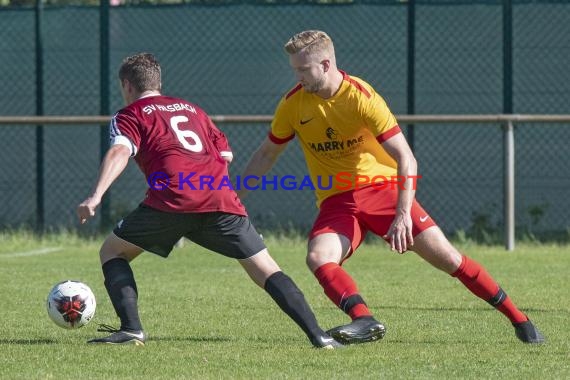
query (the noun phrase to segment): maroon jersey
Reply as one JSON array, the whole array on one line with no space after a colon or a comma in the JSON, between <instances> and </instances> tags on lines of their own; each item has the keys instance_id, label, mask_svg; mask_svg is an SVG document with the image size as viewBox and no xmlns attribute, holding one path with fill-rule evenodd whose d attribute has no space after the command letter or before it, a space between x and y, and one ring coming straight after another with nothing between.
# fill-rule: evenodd
<instances>
[{"instance_id":1,"label":"maroon jersey","mask_svg":"<svg viewBox=\"0 0 570 380\"><path fill-rule=\"evenodd\" d=\"M216 127L206 113L197 106L184 100L165 96L152 96L139 99L121 110L113 117L110 127L111 140L115 143L129 145L135 160L143 173L149 185L143 204L162 211L182 213L197 213L219 211L246 216L246 212L231 184L227 168L227 162L221 157L227 155L231 156L231 151L225 135Z\"/></svg>"}]
</instances>

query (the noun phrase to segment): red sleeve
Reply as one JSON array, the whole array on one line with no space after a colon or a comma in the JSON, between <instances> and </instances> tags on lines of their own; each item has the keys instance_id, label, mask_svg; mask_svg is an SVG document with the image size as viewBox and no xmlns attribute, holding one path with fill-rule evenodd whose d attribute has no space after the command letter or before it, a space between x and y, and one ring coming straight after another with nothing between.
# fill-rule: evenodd
<instances>
[{"instance_id":1,"label":"red sleeve","mask_svg":"<svg viewBox=\"0 0 570 380\"><path fill-rule=\"evenodd\" d=\"M268 135L268 137L273 143L278 144L283 144L291 140L295 137L295 134L285 138L281 138L277 137L270 131Z\"/></svg>"},{"instance_id":2,"label":"red sleeve","mask_svg":"<svg viewBox=\"0 0 570 380\"><path fill-rule=\"evenodd\" d=\"M377 141L381 144L386 141L390 138L399 133L401 133L401 128L397 125L396 125L391 128L383 133L376 137Z\"/></svg>"}]
</instances>

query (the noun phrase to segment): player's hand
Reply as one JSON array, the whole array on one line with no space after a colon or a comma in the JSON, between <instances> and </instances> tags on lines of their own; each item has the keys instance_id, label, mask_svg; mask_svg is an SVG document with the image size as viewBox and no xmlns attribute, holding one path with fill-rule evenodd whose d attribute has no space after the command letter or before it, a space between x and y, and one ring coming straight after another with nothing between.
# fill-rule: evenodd
<instances>
[{"instance_id":1,"label":"player's hand","mask_svg":"<svg viewBox=\"0 0 570 380\"><path fill-rule=\"evenodd\" d=\"M383 238L389 241L391 250L399 252L401 254L405 252L409 247L413 246L412 225L413 225L410 212L403 212L398 211L395 216L395 218L387 233Z\"/></svg>"},{"instance_id":2,"label":"player's hand","mask_svg":"<svg viewBox=\"0 0 570 380\"><path fill-rule=\"evenodd\" d=\"M77 212L79 219L79 223L83 224L89 219L95 215L95 211L98 205L101 203L101 198L89 197L80 204L77 208Z\"/></svg>"}]
</instances>

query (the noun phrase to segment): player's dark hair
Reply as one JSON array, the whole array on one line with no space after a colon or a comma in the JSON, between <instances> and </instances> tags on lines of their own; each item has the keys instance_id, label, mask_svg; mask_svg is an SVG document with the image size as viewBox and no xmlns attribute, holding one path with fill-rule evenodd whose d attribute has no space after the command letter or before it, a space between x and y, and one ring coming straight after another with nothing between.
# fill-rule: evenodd
<instances>
[{"instance_id":1,"label":"player's dark hair","mask_svg":"<svg viewBox=\"0 0 570 380\"><path fill-rule=\"evenodd\" d=\"M161 87L161 68L158 61L153 54L147 53L141 53L127 57L123 60L119 72L119 78L121 81L128 80L135 88L138 92L142 92L151 90L160 91Z\"/></svg>"}]
</instances>

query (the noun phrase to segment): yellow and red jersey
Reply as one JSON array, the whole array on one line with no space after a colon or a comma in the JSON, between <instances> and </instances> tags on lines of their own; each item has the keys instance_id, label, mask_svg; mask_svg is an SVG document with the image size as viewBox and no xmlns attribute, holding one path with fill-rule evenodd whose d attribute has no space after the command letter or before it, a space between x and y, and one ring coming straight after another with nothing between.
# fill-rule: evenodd
<instances>
[{"instance_id":1,"label":"yellow and red jersey","mask_svg":"<svg viewBox=\"0 0 570 380\"><path fill-rule=\"evenodd\" d=\"M396 120L381 96L365 81L342 72L343 80L337 93L330 98L324 99L315 94L306 92L300 84L282 98L276 110L269 136L274 143L284 143L297 136L303 149L311 178L315 188L318 206L325 199L334 194L353 189L348 187L348 182L360 176L370 178L382 176L388 179L397 175L397 163L383 148L380 144L401 131Z\"/></svg>"}]
</instances>

